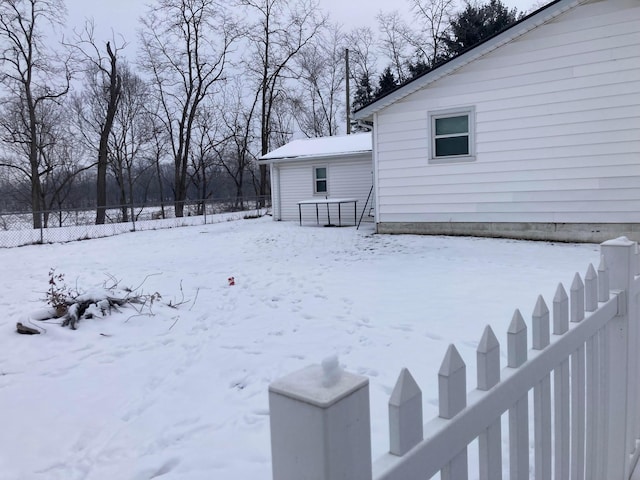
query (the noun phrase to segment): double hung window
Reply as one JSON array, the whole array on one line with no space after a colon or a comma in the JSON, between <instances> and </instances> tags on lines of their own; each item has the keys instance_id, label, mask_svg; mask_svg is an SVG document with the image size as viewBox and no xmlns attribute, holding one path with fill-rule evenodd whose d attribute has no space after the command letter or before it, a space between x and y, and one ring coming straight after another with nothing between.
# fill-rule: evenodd
<instances>
[{"instance_id":1,"label":"double hung window","mask_svg":"<svg viewBox=\"0 0 640 480\"><path fill-rule=\"evenodd\" d=\"M313 167L314 183L314 194L328 194L328 185L327 166L317 166Z\"/></svg>"},{"instance_id":2,"label":"double hung window","mask_svg":"<svg viewBox=\"0 0 640 480\"><path fill-rule=\"evenodd\" d=\"M474 150L474 140L473 129L474 117L472 108L458 111L436 112L430 114L431 124L431 160L455 161L456 159L465 160L473 160Z\"/></svg>"}]
</instances>

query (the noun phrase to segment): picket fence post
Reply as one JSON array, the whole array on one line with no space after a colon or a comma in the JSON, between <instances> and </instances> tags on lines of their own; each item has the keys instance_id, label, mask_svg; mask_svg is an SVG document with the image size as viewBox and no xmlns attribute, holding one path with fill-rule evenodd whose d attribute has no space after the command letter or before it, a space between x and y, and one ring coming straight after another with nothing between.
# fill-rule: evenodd
<instances>
[{"instance_id":1,"label":"picket fence post","mask_svg":"<svg viewBox=\"0 0 640 480\"><path fill-rule=\"evenodd\" d=\"M269 387L269 401L271 429L272 467L274 480L372 480L372 472L369 394L369 383L366 377L341 371L334 360L302 369L273 382Z\"/></svg>"},{"instance_id":2,"label":"picket fence post","mask_svg":"<svg viewBox=\"0 0 640 480\"><path fill-rule=\"evenodd\" d=\"M529 480L529 444L528 415L528 395L526 394L509 408L509 446L510 480ZM527 327L519 310L515 310L511 323L507 332L507 367L516 369L523 365L527 360Z\"/></svg>"},{"instance_id":3,"label":"picket fence post","mask_svg":"<svg viewBox=\"0 0 640 480\"><path fill-rule=\"evenodd\" d=\"M438 378L439 416L444 419L451 419L459 413L467 406L466 377L466 365L455 346L452 343L448 348L440 368ZM460 452L441 470L441 480L468 480L468 470L467 447Z\"/></svg>"},{"instance_id":4,"label":"picket fence post","mask_svg":"<svg viewBox=\"0 0 640 480\"><path fill-rule=\"evenodd\" d=\"M500 344L491 327L487 325L485 329L477 350L477 389L481 391L488 391L500 382ZM479 458L479 480L502 480L501 422L499 418L490 425L486 431L480 434L478 438Z\"/></svg>"},{"instance_id":5,"label":"picket fence post","mask_svg":"<svg viewBox=\"0 0 640 480\"><path fill-rule=\"evenodd\" d=\"M635 409L637 405L629 405L629 366L628 362L629 348L628 344L630 295L636 267L635 243L622 237L601 244L601 249L606 265L609 270L609 286L618 296L618 314L607 326L605 349L605 363L607 367L605 379L606 402L605 413L607 420L605 427L605 434L600 447L604 455L606 478L615 479L623 479L628 466L628 455L630 447L627 443L627 432L630 408Z\"/></svg>"},{"instance_id":6,"label":"picket fence post","mask_svg":"<svg viewBox=\"0 0 640 480\"><path fill-rule=\"evenodd\" d=\"M389 400L389 413L390 453L398 456L402 456L423 440L423 427L422 394L421 390L407 368L403 368Z\"/></svg>"}]
</instances>

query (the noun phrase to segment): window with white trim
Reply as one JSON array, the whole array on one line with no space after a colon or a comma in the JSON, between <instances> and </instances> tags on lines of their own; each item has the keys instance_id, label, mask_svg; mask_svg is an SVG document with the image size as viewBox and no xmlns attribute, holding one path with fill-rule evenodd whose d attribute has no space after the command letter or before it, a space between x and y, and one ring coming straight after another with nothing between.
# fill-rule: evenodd
<instances>
[{"instance_id":1,"label":"window with white trim","mask_svg":"<svg viewBox=\"0 0 640 480\"><path fill-rule=\"evenodd\" d=\"M462 109L453 111L434 112L430 114L431 124L431 160L450 161L460 161L473 160L474 152L474 113L473 109Z\"/></svg>"},{"instance_id":2,"label":"window with white trim","mask_svg":"<svg viewBox=\"0 0 640 480\"><path fill-rule=\"evenodd\" d=\"M314 184L314 194L328 194L328 183L327 166L313 166Z\"/></svg>"}]
</instances>

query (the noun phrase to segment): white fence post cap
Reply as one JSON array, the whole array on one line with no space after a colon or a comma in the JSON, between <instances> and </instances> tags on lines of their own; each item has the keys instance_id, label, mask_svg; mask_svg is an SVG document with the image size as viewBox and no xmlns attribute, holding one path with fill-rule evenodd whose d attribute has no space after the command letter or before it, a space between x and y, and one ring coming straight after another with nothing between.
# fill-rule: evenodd
<instances>
[{"instance_id":1,"label":"white fence post cap","mask_svg":"<svg viewBox=\"0 0 640 480\"><path fill-rule=\"evenodd\" d=\"M273 382L269 387L270 392L275 393L322 408L327 408L337 402L356 391L368 385L369 381L367 377L353 374L342 370L333 383L327 386L325 371L321 365L312 365L292 373Z\"/></svg>"},{"instance_id":2,"label":"white fence post cap","mask_svg":"<svg viewBox=\"0 0 640 480\"><path fill-rule=\"evenodd\" d=\"M627 237L623 236L615 239L608 240L600 244L603 246L623 246L627 247L631 246L636 242L630 241Z\"/></svg>"}]
</instances>

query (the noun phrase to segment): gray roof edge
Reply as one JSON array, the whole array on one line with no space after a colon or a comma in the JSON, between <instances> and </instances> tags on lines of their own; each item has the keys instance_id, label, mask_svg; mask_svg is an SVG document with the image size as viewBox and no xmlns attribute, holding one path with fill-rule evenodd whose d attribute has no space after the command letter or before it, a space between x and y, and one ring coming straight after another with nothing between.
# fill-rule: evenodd
<instances>
[{"instance_id":1,"label":"gray roof edge","mask_svg":"<svg viewBox=\"0 0 640 480\"><path fill-rule=\"evenodd\" d=\"M443 64L409 82L370 104L357 111L353 115L354 120L365 120L381 110L434 82L452 73L462 67L543 24L587 0L559 0L540 9L501 33Z\"/></svg>"}]
</instances>

